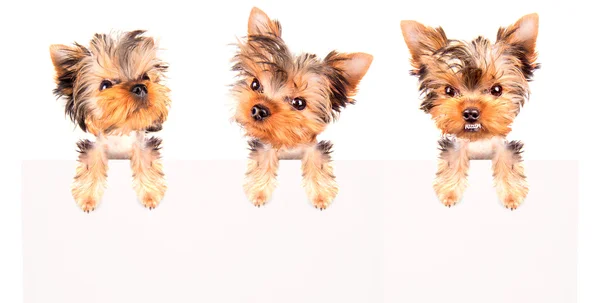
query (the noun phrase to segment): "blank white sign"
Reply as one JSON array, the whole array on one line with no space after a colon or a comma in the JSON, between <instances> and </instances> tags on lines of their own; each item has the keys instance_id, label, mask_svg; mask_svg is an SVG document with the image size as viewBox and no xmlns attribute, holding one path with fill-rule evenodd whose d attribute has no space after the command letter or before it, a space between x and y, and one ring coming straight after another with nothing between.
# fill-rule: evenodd
<instances>
[{"instance_id":1,"label":"blank white sign","mask_svg":"<svg viewBox=\"0 0 600 303\"><path fill-rule=\"evenodd\" d=\"M100 207L90 214L83 213L75 204L69 190L75 167L75 161L25 161L23 166L24 278L25 303L54 302L60 303L101 302L374 302L576 302L577 163L572 161L526 161L531 191L526 203L516 211L508 211L499 204L492 186L490 164L485 161L472 162L470 185L461 204L449 209L443 207L434 196L431 185L435 170L434 161L335 161L335 170L341 190L333 205L325 211L318 211L310 205L301 186L300 162L282 160L279 172L279 185L268 205L257 209L247 201L241 188L245 165L243 161L165 161L165 168L169 189L162 204L152 211L142 208L131 188L131 174L127 161L111 161L107 188Z\"/></svg>"}]
</instances>

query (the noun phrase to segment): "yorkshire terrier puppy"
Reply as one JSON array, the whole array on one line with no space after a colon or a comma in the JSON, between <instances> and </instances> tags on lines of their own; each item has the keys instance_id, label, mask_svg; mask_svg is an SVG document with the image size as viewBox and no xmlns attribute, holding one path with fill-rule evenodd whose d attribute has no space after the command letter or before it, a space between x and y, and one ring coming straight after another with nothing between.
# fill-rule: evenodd
<instances>
[{"instance_id":1,"label":"yorkshire terrier puppy","mask_svg":"<svg viewBox=\"0 0 600 303\"><path fill-rule=\"evenodd\" d=\"M161 139L146 136L147 132L159 131L167 117L170 100L168 96L169 89L161 83L167 65L157 57L157 46L153 38L144 36L144 31L139 30L120 34L95 34L88 48L76 43L72 46L54 45L50 47L51 58L55 68L57 87L53 90L56 96L66 99L65 114L84 131L96 135L96 141L82 140L77 143L80 155L72 190L73 197L83 211L88 212L96 208L106 187L107 167L108 159L130 159L133 173L133 186L142 204L150 209L155 208L162 199L166 189L159 152Z\"/></svg>"},{"instance_id":2,"label":"yorkshire terrier puppy","mask_svg":"<svg viewBox=\"0 0 600 303\"><path fill-rule=\"evenodd\" d=\"M372 62L372 56L364 53L340 53L332 51L322 60L313 54L293 55L281 38L282 28L278 21L270 19L264 12L257 8L253 8L249 16L247 37L238 43L239 50L233 60L234 64L232 69L238 73L239 81L234 84L232 91L237 102L234 120L242 126L250 140L250 153L244 189L248 197L254 205L261 206L269 200L275 187L279 159L302 159L303 184L309 198L314 206L322 210L328 207L339 191L332 170L330 154L333 146L329 141L318 142L316 136L323 132L328 124L336 119L341 109L347 105L356 102L352 97L357 93L357 86Z\"/></svg>"},{"instance_id":3,"label":"yorkshire terrier puppy","mask_svg":"<svg viewBox=\"0 0 600 303\"><path fill-rule=\"evenodd\" d=\"M448 39L441 27L432 28L413 21L401 21L401 29L412 58L411 63L414 68L411 73L419 78L419 88L423 97L421 109L430 115L444 135L439 142L441 152L434 189L443 204L450 207L460 200L467 185L467 173L470 159L492 159L494 181L499 198L506 208L514 210L522 203L528 192L521 157L523 145L520 141L506 141L506 136L511 130L511 124L529 96L528 81L532 80L533 72L539 68L535 47L538 30L538 14L529 14L506 28L499 28L495 43L481 36L469 42Z\"/></svg>"}]
</instances>

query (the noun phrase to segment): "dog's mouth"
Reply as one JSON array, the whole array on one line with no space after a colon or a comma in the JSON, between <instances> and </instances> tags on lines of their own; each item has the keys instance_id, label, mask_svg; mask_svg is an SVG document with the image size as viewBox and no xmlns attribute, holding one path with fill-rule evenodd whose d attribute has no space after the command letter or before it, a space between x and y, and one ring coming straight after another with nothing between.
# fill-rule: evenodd
<instances>
[{"instance_id":1,"label":"dog's mouth","mask_svg":"<svg viewBox=\"0 0 600 303\"><path fill-rule=\"evenodd\" d=\"M481 130L482 129L482 125L479 123L467 123L469 124L465 124L464 129L465 131L470 132L477 132Z\"/></svg>"}]
</instances>

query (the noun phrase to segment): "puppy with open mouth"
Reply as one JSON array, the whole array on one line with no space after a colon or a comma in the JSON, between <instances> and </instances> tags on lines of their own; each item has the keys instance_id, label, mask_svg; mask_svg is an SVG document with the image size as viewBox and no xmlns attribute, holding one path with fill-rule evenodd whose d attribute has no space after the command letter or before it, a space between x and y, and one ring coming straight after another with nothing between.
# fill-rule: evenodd
<instances>
[{"instance_id":1,"label":"puppy with open mouth","mask_svg":"<svg viewBox=\"0 0 600 303\"><path fill-rule=\"evenodd\" d=\"M535 46L538 32L538 14L531 14L523 17L510 26L498 30L496 41L492 42L481 36L471 41L463 41L448 39L443 29L429 27L414 21L401 21L401 29L412 58L412 75L419 77L419 88L423 97L420 109L430 114L443 135L439 142L441 153L434 188L443 205L452 206L460 200L467 185L467 175L470 159L492 159L494 179L498 195L505 207L515 209L522 203L528 192L521 157L523 145L520 141L507 141L506 137L511 130L511 124L529 96L529 84L535 70L539 68Z\"/></svg>"}]
</instances>

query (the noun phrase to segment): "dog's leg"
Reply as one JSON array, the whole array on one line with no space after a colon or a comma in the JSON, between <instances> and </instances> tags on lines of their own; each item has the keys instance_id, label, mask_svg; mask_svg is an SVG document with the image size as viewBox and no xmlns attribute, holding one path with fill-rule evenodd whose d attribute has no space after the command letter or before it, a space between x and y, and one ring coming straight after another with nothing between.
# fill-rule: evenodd
<instances>
[{"instance_id":1,"label":"dog's leg","mask_svg":"<svg viewBox=\"0 0 600 303\"><path fill-rule=\"evenodd\" d=\"M142 204L146 207L150 209L156 208L163 197L167 188L163 173L162 164L160 157L160 149L161 139L154 137L146 139L142 136L132 145L131 158L131 168L133 172L133 187L137 194Z\"/></svg>"},{"instance_id":2,"label":"dog's leg","mask_svg":"<svg viewBox=\"0 0 600 303\"><path fill-rule=\"evenodd\" d=\"M276 178L279 161L276 150L274 150L268 146L264 145L257 140L249 141L250 151L245 181L243 187L248 198L254 205L259 207L267 202L270 198L272 193L276 186Z\"/></svg>"},{"instance_id":3,"label":"dog's leg","mask_svg":"<svg viewBox=\"0 0 600 303\"><path fill-rule=\"evenodd\" d=\"M101 198L106 185L107 171L107 164L108 160L105 152L102 147L88 140L82 140L77 143L79 155L79 163L76 169L76 175L72 187L72 194L76 202L82 210L88 213L96 208Z\"/></svg>"},{"instance_id":4,"label":"dog's leg","mask_svg":"<svg viewBox=\"0 0 600 303\"><path fill-rule=\"evenodd\" d=\"M317 144L306 149L305 153L302 159L303 185L309 198L315 207L322 210L329 206L338 193L338 189L332 169L330 156L332 145L329 141L322 141Z\"/></svg>"},{"instance_id":5,"label":"dog's leg","mask_svg":"<svg viewBox=\"0 0 600 303\"><path fill-rule=\"evenodd\" d=\"M521 155L523 144L519 141L512 141L498 147L492 161L493 166L494 180L498 196L504 205L506 207L512 210L516 209L524 200L528 193L528 188L523 168Z\"/></svg>"},{"instance_id":6,"label":"dog's leg","mask_svg":"<svg viewBox=\"0 0 600 303\"><path fill-rule=\"evenodd\" d=\"M463 193L467 186L467 179L469 164L468 150L466 144L449 138L444 137L439 142L441 153L438 162L438 169L434 183L434 189L440 201L446 206L450 207L457 203L462 197Z\"/></svg>"}]
</instances>

